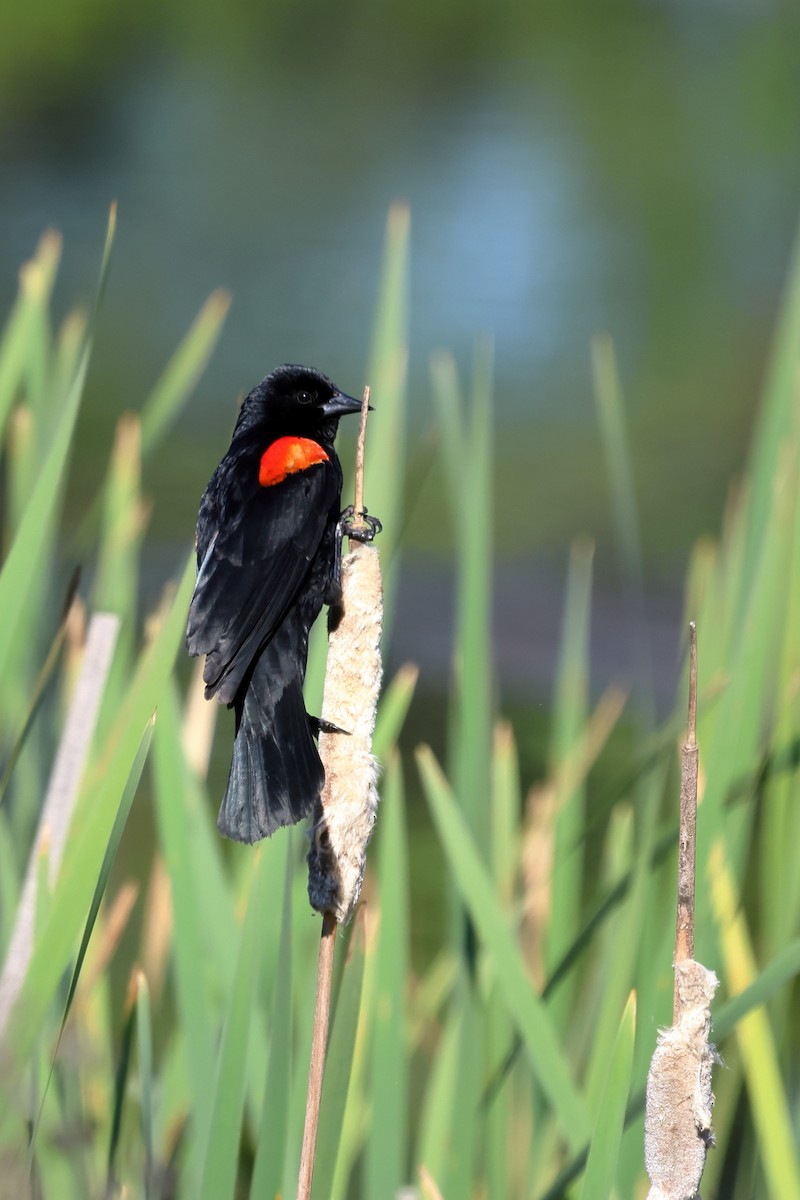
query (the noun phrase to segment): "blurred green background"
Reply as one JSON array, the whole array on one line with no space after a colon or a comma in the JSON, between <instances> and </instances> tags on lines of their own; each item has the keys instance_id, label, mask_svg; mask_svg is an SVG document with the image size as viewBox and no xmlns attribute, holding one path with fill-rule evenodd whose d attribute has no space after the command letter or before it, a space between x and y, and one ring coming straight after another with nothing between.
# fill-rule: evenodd
<instances>
[{"instance_id":1,"label":"blurred green background","mask_svg":"<svg viewBox=\"0 0 800 1200\"><path fill-rule=\"evenodd\" d=\"M91 296L107 204L119 200L120 227L87 390L73 491L76 507L95 491L119 411L138 406L209 291L222 285L234 298L223 336L193 403L148 471L145 489L157 499L149 540L153 598L176 546L191 535L198 497L228 438L237 398L280 360L316 364L352 392L364 382L387 207L399 196L412 211L410 382L412 433L404 581L393 657L427 658L432 678L442 680L449 662L450 530L436 518L442 489L430 470L428 355L446 346L468 374L476 335L487 331L496 341L496 657L511 691L544 685L550 677L568 541L579 531L597 537L599 682L628 666L617 620L611 514L592 400L589 338L601 330L614 336L628 408L645 556L649 639L666 697L674 686L680 584L694 539L717 529L729 483L741 470L800 199L800 11L791 3L726 2L427 3L107 4L100 0L38 1L6 11L0 41L0 298L5 309L15 292L16 271L48 224L64 232L65 256L56 297Z\"/></svg>"},{"instance_id":2,"label":"blurred green background","mask_svg":"<svg viewBox=\"0 0 800 1200\"><path fill-rule=\"evenodd\" d=\"M159 624L147 618L188 557L200 493L227 443L239 397L280 360L303 360L357 393L375 365L370 505L388 520L381 555L393 581L388 679L409 658L422 668L386 691L381 712L386 796L335 1036L333 1114L321 1176L325 1200L392 1195L425 1164L447 1198L576 1195L585 1146L604 1148L621 1197L641 1195L641 1120L620 1138L626 1102L640 1095L656 1028L670 1019L677 740L687 691L678 678L682 601L699 622L704 803L700 821L698 954L724 976L714 1026L729 1068L715 1079L719 1144L710 1182L716 1196L800 1195L796 1136L798 912L797 756L800 569L797 402L800 259L759 426L756 417L800 200L800 10L785 3L339 4L113 6L81 1L22 5L0 18L0 308L11 308L19 269L49 225L64 234L53 329L79 298L91 310L109 201L119 200L119 222L75 438L85 340L75 321L52 342L47 291L59 250L45 240L0 348L0 408L7 407L3 468L2 727L0 933L6 945L20 909L25 858L82 644L81 627L53 638L58 606L77 558L90 607L121 612L123 631L62 872L51 895L42 851L34 956L10 1026L25 1088L0 1067L15 1102L0 1122L0 1197L9 1147L18 1158L50 1078L69 971L92 893L109 893L48 1095L35 1155L47 1198L85 1200L84 1174L147 1196L186 1193L205 1160L217 1159L239 1191L264 1195L258 1156L274 1135L285 1195L297 1173L317 925L308 918L299 837L269 840L257 855L220 842L212 821L230 759L230 715L223 712L206 789L215 707L194 702L181 636L193 565L164 603L152 654L138 649ZM619 1027L633 1047L630 988L641 1004L633 1070L605 1092ZM398 197L411 211L410 295L406 296L404 220L396 209L383 270L386 212ZM408 473L402 490L405 391L396 383L410 317ZM215 288L219 288L190 356L174 350ZM581 1092L560 1109L549 1056ZM140 731L158 706L153 765L136 789L152 730ZM248 938L263 943L265 965L253 991ZM233 303L208 367L192 385L230 297ZM613 338L628 423L619 409L611 341L589 342L600 331ZM721 516L748 456L748 491ZM273 919L256 935L259 913L283 911L285 946ZM59 470L75 442L62 514ZM756 1057L746 1016L767 1025ZM623 714L623 694L605 685L638 676ZM310 695L322 680L319 653L309 673ZM180 727L202 746L181 750Z\"/></svg>"}]
</instances>

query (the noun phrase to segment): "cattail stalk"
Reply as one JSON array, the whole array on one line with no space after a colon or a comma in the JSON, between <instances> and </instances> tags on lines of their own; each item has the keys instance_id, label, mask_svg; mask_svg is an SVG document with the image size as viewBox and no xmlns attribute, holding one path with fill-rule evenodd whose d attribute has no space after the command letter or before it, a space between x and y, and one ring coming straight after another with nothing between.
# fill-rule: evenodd
<instances>
[{"instance_id":1,"label":"cattail stalk","mask_svg":"<svg viewBox=\"0 0 800 1200\"><path fill-rule=\"evenodd\" d=\"M382 676L380 649L383 613L382 582L377 549L353 538L342 564L342 601L338 619L330 632L322 714L323 722L344 732L321 732L320 752L326 779L315 815L309 854L309 902L323 917L318 973L317 994L305 1124L297 1200L310 1198L328 1030L335 941L338 925L350 920L360 895L366 863L366 852L376 818L378 765L372 753L372 739ZM357 450L354 512L350 527L355 534L369 528L363 505L363 467L369 388L365 388Z\"/></svg>"},{"instance_id":2,"label":"cattail stalk","mask_svg":"<svg viewBox=\"0 0 800 1200\"><path fill-rule=\"evenodd\" d=\"M693 621L690 625L689 709L687 735L681 754L681 768L678 894L674 967L673 1026L660 1032L647 1079L645 1126L645 1165L652 1185L647 1200L692 1200L697 1195L708 1149L714 1142L712 1131L712 1066L719 1058L709 1038L711 1027L711 1003L719 983L714 973L694 960L695 868L695 843L697 808L698 752L696 736L697 675L696 629Z\"/></svg>"}]
</instances>

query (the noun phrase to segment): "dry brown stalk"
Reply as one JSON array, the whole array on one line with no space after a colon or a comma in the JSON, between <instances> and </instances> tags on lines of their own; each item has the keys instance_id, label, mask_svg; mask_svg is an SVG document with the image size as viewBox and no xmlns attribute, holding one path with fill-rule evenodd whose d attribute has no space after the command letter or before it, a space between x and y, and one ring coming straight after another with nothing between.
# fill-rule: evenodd
<instances>
[{"instance_id":1,"label":"dry brown stalk","mask_svg":"<svg viewBox=\"0 0 800 1200\"><path fill-rule=\"evenodd\" d=\"M308 1200L311 1191L328 1034L335 944L337 929L337 921L331 913L324 913L322 923L318 967L317 989L304 1132L298 1186L298 1200Z\"/></svg>"},{"instance_id":2,"label":"dry brown stalk","mask_svg":"<svg viewBox=\"0 0 800 1200\"><path fill-rule=\"evenodd\" d=\"M360 894L368 845L377 809L377 768L371 748L381 677L380 642L382 623L382 589L378 556L375 548L353 539L342 565L342 603L338 621L330 634L322 715L323 721L343 731L320 734L320 754L325 770L325 781L317 810L309 855L309 899L323 917L318 970L317 993L305 1124L297 1200L308 1200L311 1190L328 1032L336 928L351 917ZM369 527L363 503L364 453L369 390L365 387L357 449L354 512L350 528L356 536Z\"/></svg>"},{"instance_id":3,"label":"dry brown stalk","mask_svg":"<svg viewBox=\"0 0 800 1200\"><path fill-rule=\"evenodd\" d=\"M698 766L698 748L696 735L697 683L697 651L695 622L690 622L689 692L687 735L681 749L681 766L678 895L674 965L694 957L695 870ZM678 977L676 972L673 1007L673 1020L677 1021L680 1010Z\"/></svg>"},{"instance_id":4,"label":"dry brown stalk","mask_svg":"<svg viewBox=\"0 0 800 1200\"><path fill-rule=\"evenodd\" d=\"M696 625L690 623L689 705L687 735L681 750L680 818L677 914L674 965L673 1026L660 1032L647 1079L645 1126L645 1165L652 1185L647 1200L692 1200L697 1194L709 1145L713 1145L711 1114L714 1099L711 1085L712 1066L719 1059L709 1038L711 1027L711 1003L718 984L715 974L693 959L695 899L695 850L697 803L698 749L696 734L697 684Z\"/></svg>"}]
</instances>

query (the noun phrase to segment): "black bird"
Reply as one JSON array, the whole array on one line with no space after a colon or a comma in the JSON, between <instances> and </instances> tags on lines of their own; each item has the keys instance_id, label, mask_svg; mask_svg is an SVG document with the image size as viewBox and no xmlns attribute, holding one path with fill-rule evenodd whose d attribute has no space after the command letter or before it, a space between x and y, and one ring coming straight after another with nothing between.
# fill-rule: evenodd
<instances>
[{"instance_id":1,"label":"black bird","mask_svg":"<svg viewBox=\"0 0 800 1200\"><path fill-rule=\"evenodd\" d=\"M188 618L187 645L190 655L205 654L205 695L235 708L236 732L230 776L217 823L224 836L249 844L310 814L325 776L314 739L320 723L306 713L303 692L309 630L324 604L335 604L339 598L341 466L333 446L340 416L359 411L361 402L339 391L326 376L310 368L283 364L262 381L244 400L229 448L202 495L197 527L197 579Z\"/></svg>"}]
</instances>

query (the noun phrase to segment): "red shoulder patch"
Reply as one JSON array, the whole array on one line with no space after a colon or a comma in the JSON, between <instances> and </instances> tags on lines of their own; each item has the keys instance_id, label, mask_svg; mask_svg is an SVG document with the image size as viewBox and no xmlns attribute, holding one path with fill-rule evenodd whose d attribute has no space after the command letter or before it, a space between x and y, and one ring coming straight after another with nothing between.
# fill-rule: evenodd
<instances>
[{"instance_id":1,"label":"red shoulder patch","mask_svg":"<svg viewBox=\"0 0 800 1200\"><path fill-rule=\"evenodd\" d=\"M299 437L286 436L278 439L269 446L261 457L259 472L259 483L264 487L273 485L282 481L290 474L306 469L311 466L329 460L327 453L318 443L311 439Z\"/></svg>"}]
</instances>

